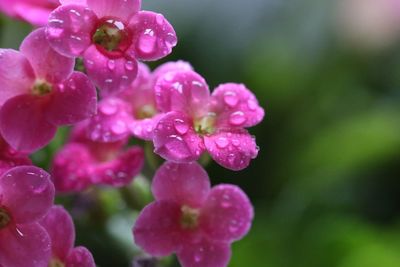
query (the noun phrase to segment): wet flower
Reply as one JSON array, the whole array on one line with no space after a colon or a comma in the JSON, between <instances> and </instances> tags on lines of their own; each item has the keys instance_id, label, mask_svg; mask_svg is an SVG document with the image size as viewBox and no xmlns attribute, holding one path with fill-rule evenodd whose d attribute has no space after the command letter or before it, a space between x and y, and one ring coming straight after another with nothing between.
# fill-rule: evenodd
<instances>
[{"instance_id":1,"label":"wet flower","mask_svg":"<svg viewBox=\"0 0 400 267\"><path fill-rule=\"evenodd\" d=\"M52 206L54 198L54 187L50 180L49 174L39 168L31 166L20 166L12 169L0 176L0 266L9 267L42 267L47 266L51 254L50 243L50 239L46 231L37 221L43 218Z\"/></svg>"},{"instance_id":2,"label":"wet flower","mask_svg":"<svg viewBox=\"0 0 400 267\"><path fill-rule=\"evenodd\" d=\"M8 170L16 166L27 165L31 165L32 163L27 154L21 153L20 153L9 146L0 135L0 175L1 175Z\"/></svg>"},{"instance_id":3,"label":"wet flower","mask_svg":"<svg viewBox=\"0 0 400 267\"><path fill-rule=\"evenodd\" d=\"M260 107L256 98L244 85L231 83L223 84L217 87L211 95L208 86L203 78L193 71L169 72L160 78L156 85L156 99L159 110L166 113L159 121L154 131L154 138L155 152L167 160L178 162L190 162L198 159L206 149L216 162L225 167L234 170L240 170L246 168L252 159L258 155L258 148L255 142L255 138L251 136L245 128L258 124L264 118L264 110Z\"/></svg>"},{"instance_id":4,"label":"wet flower","mask_svg":"<svg viewBox=\"0 0 400 267\"><path fill-rule=\"evenodd\" d=\"M177 42L176 34L168 21L160 14L148 11L140 11L141 0L64 0L62 5L51 13L47 29L47 37L54 49L64 55L72 57L82 56L87 73L97 86L104 91L111 93L127 88L133 81L137 74L137 60L157 60L169 54Z\"/></svg>"},{"instance_id":5,"label":"wet flower","mask_svg":"<svg viewBox=\"0 0 400 267\"><path fill-rule=\"evenodd\" d=\"M131 135L144 140L152 140L153 136L153 130L161 115L156 103L154 86L158 78L171 71L186 70L192 70L191 64L181 61L169 62L162 65L152 72L145 64L139 62L139 71L136 80L125 90L113 97L106 97L99 102L97 115L91 118L88 125L89 137L95 141L107 142L121 140Z\"/></svg>"},{"instance_id":6,"label":"wet flower","mask_svg":"<svg viewBox=\"0 0 400 267\"><path fill-rule=\"evenodd\" d=\"M54 10L60 4L58 0L11 0L0 0L0 11L5 13L8 16L22 20L36 26L43 26L47 23L50 12Z\"/></svg>"},{"instance_id":7,"label":"wet flower","mask_svg":"<svg viewBox=\"0 0 400 267\"><path fill-rule=\"evenodd\" d=\"M0 82L2 86L2 91L0 95L0 132L7 143L16 150L26 152L34 151L48 144L53 137L58 126L73 124L85 119L92 115L96 110L96 92L95 88L85 75L79 72L73 72L74 60L60 55L50 48L45 37L44 29L38 29L29 35L23 42L20 48L20 52L9 49L0 49Z\"/></svg>"},{"instance_id":8,"label":"wet flower","mask_svg":"<svg viewBox=\"0 0 400 267\"><path fill-rule=\"evenodd\" d=\"M60 192L74 192L84 190L90 186L99 184L117 187L121 187L129 184L140 171L144 162L144 152L140 147L135 146L124 149L128 141L127 139L114 142L95 142L88 138L86 134L86 121L74 127L71 138L71 140L55 155L52 169L52 173L56 190Z\"/></svg>"},{"instance_id":9,"label":"wet flower","mask_svg":"<svg viewBox=\"0 0 400 267\"><path fill-rule=\"evenodd\" d=\"M144 251L154 256L166 256L175 252L180 262L183 267L194 267L198 266L217 267L227 266L231 255L230 246L232 242L240 239L249 231L253 217L253 208L248 198L241 189L233 185L224 184L210 188L210 182L207 174L203 168L196 162L182 164L166 162L160 168L155 175L152 186L155 201L144 208L138 217L133 229L135 243L141 247Z\"/></svg>"},{"instance_id":10,"label":"wet flower","mask_svg":"<svg viewBox=\"0 0 400 267\"><path fill-rule=\"evenodd\" d=\"M80 246L74 248L75 236L75 228L71 217L65 209L61 206L53 206L44 218L39 222L47 232L50 238L52 255L48 266L51 267L72 266L87 267L96 267L92 254L84 247Z\"/></svg>"}]
</instances>

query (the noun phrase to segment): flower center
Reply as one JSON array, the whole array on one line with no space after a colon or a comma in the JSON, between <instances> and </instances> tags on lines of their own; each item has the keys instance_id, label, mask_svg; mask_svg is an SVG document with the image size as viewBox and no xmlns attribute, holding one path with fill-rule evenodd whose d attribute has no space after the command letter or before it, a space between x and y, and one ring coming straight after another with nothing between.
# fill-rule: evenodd
<instances>
[{"instance_id":1,"label":"flower center","mask_svg":"<svg viewBox=\"0 0 400 267\"><path fill-rule=\"evenodd\" d=\"M215 133L214 132L215 130L216 114L215 113L209 112L207 115L201 118L194 121L194 128L197 133L202 135Z\"/></svg>"},{"instance_id":2,"label":"flower center","mask_svg":"<svg viewBox=\"0 0 400 267\"><path fill-rule=\"evenodd\" d=\"M51 93L52 89L52 85L48 83L47 82L42 80L37 80L39 81L36 81L32 89L32 93L35 95L39 96L43 96L48 94Z\"/></svg>"},{"instance_id":3,"label":"flower center","mask_svg":"<svg viewBox=\"0 0 400 267\"><path fill-rule=\"evenodd\" d=\"M141 119L152 118L157 112L156 108L152 105L148 104L141 107L136 113L136 117L137 119Z\"/></svg>"},{"instance_id":4,"label":"flower center","mask_svg":"<svg viewBox=\"0 0 400 267\"><path fill-rule=\"evenodd\" d=\"M185 205L181 208L182 213L181 220L180 222L182 227L185 229L193 229L197 227L198 223L199 211L196 209L191 208Z\"/></svg>"},{"instance_id":5,"label":"flower center","mask_svg":"<svg viewBox=\"0 0 400 267\"><path fill-rule=\"evenodd\" d=\"M7 211L3 208L0 207L0 230L4 228L9 224L11 220L10 216Z\"/></svg>"},{"instance_id":6,"label":"flower center","mask_svg":"<svg viewBox=\"0 0 400 267\"><path fill-rule=\"evenodd\" d=\"M99 25L95 31L92 39L95 44L97 44L98 49L107 55L122 56L124 52L128 49L131 44L131 34L128 28L120 21L113 19L104 19Z\"/></svg>"},{"instance_id":7,"label":"flower center","mask_svg":"<svg viewBox=\"0 0 400 267\"><path fill-rule=\"evenodd\" d=\"M65 267L65 264L58 259L57 258L53 258L53 260L52 258L49 264L49 267Z\"/></svg>"}]
</instances>

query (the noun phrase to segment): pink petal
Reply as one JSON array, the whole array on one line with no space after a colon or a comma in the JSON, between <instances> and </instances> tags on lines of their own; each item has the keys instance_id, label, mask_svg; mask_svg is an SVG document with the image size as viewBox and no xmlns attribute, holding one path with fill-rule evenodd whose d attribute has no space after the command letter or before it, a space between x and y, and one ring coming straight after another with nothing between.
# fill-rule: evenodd
<instances>
[{"instance_id":1,"label":"pink petal","mask_svg":"<svg viewBox=\"0 0 400 267\"><path fill-rule=\"evenodd\" d=\"M55 90L48 108L47 117L50 122L56 125L66 125L74 124L88 118L96 113L97 99L97 94L96 89L87 77L86 75L80 72L74 72L69 79L58 85L54 90Z\"/></svg>"},{"instance_id":2,"label":"pink petal","mask_svg":"<svg viewBox=\"0 0 400 267\"><path fill-rule=\"evenodd\" d=\"M80 56L91 44L94 31L98 20L94 12L89 9L84 5L74 4L69 4L67 5L63 5L54 10L50 15L48 24L46 28L46 35L51 47L61 54L70 57Z\"/></svg>"},{"instance_id":3,"label":"pink petal","mask_svg":"<svg viewBox=\"0 0 400 267\"><path fill-rule=\"evenodd\" d=\"M162 76L169 72L184 71L193 71L193 68L189 62L179 60L175 62L168 62L163 64L156 68L153 72L153 76L157 79Z\"/></svg>"},{"instance_id":4,"label":"pink petal","mask_svg":"<svg viewBox=\"0 0 400 267\"><path fill-rule=\"evenodd\" d=\"M231 256L231 252L229 244L223 243L211 242L203 238L200 242L192 244L185 244L181 251L178 252L177 255L182 267L227 267Z\"/></svg>"},{"instance_id":5,"label":"pink petal","mask_svg":"<svg viewBox=\"0 0 400 267\"><path fill-rule=\"evenodd\" d=\"M75 231L73 222L71 217L65 209L61 206L53 206L49 211L45 217L39 222L45 229L49 235L51 241L52 255L58 259L64 261L73 247L75 240Z\"/></svg>"},{"instance_id":6,"label":"pink petal","mask_svg":"<svg viewBox=\"0 0 400 267\"><path fill-rule=\"evenodd\" d=\"M132 111L130 106L125 102L117 98L106 98L99 102L97 114L89 120L87 127L88 135L91 140L101 142L112 142L125 139L129 136L130 132L129 128L132 121Z\"/></svg>"},{"instance_id":7,"label":"pink petal","mask_svg":"<svg viewBox=\"0 0 400 267\"><path fill-rule=\"evenodd\" d=\"M177 111L181 111L196 118L206 115L208 111L208 106L210 98L210 94L208 86L203 78L193 71L180 71L178 72L170 72L159 78L155 87L157 106L162 112Z\"/></svg>"},{"instance_id":8,"label":"pink petal","mask_svg":"<svg viewBox=\"0 0 400 267\"><path fill-rule=\"evenodd\" d=\"M4 104L0 110L0 132L4 139L15 149L19 151L29 152L37 150L48 144L54 136L57 128L53 125L47 122L46 115L47 98L31 95L20 95L9 100Z\"/></svg>"},{"instance_id":9,"label":"pink petal","mask_svg":"<svg viewBox=\"0 0 400 267\"><path fill-rule=\"evenodd\" d=\"M90 251L84 247L77 247L72 250L69 255L65 262L66 266L67 267L96 267L93 257Z\"/></svg>"},{"instance_id":10,"label":"pink petal","mask_svg":"<svg viewBox=\"0 0 400 267\"><path fill-rule=\"evenodd\" d=\"M3 174L0 178L0 197L1 205L6 207L11 212L13 219L17 224L34 222L45 216L45 215L51 207L54 199L54 187L50 180L49 174L43 170L33 166L20 166L14 168Z\"/></svg>"},{"instance_id":11,"label":"pink petal","mask_svg":"<svg viewBox=\"0 0 400 267\"><path fill-rule=\"evenodd\" d=\"M7 100L13 97L21 94L28 93L32 88L34 83L35 77L33 70L28 60L19 52L14 50L8 49L0 49L0 82L1 86L0 95L0 106L4 104Z\"/></svg>"},{"instance_id":12,"label":"pink petal","mask_svg":"<svg viewBox=\"0 0 400 267\"><path fill-rule=\"evenodd\" d=\"M210 189L210 181L207 173L197 162L185 163L180 164L171 162L165 162L157 171L153 179L152 186L152 193L157 201L166 200L175 202L181 205L187 205L194 208L200 207L206 199Z\"/></svg>"},{"instance_id":13,"label":"pink petal","mask_svg":"<svg viewBox=\"0 0 400 267\"><path fill-rule=\"evenodd\" d=\"M75 63L74 59L63 56L58 53L51 48L49 43L46 38L45 29L41 28L36 30L27 36L22 43L20 47L21 54L24 54L31 64L36 74L36 77L44 80L51 83L55 83L60 82L69 77L73 71ZM40 53L37 52L40 47Z\"/></svg>"},{"instance_id":14,"label":"pink petal","mask_svg":"<svg viewBox=\"0 0 400 267\"><path fill-rule=\"evenodd\" d=\"M143 209L136 220L133 230L135 244L142 248L146 252L154 256L166 256L176 251L180 246L184 242L180 227L181 207L176 203L165 201L158 201L150 204Z\"/></svg>"},{"instance_id":15,"label":"pink petal","mask_svg":"<svg viewBox=\"0 0 400 267\"><path fill-rule=\"evenodd\" d=\"M217 115L217 126L222 127L234 128L241 127L251 127L261 122L264 116L264 111L262 107L261 108L254 94L242 84L227 83L229 84L223 84L217 87L212 94L212 98L213 102L212 109Z\"/></svg>"},{"instance_id":16,"label":"pink petal","mask_svg":"<svg viewBox=\"0 0 400 267\"><path fill-rule=\"evenodd\" d=\"M91 164L93 164L93 159L87 147L81 144L71 143L66 145L55 155L51 173L56 190L60 192L78 192L85 189L92 184L91 179L92 175Z\"/></svg>"},{"instance_id":17,"label":"pink petal","mask_svg":"<svg viewBox=\"0 0 400 267\"><path fill-rule=\"evenodd\" d=\"M162 114L158 114L154 116L154 117L141 120L133 120L133 121L130 126L131 131L134 136L140 139L148 141L152 141L153 140L153 136L154 130L155 128L162 116Z\"/></svg>"},{"instance_id":18,"label":"pink petal","mask_svg":"<svg viewBox=\"0 0 400 267\"><path fill-rule=\"evenodd\" d=\"M138 175L142 168L144 163L144 152L142 148L137 146L134 146L125 151L115 159L111 161L105 162L97 166L93 175L93 182L100 184L105 184L110 185L116 187L120 187L125 186L132 182L133 178Z\"/></svg>"},{"instance_id":19,"label":"pink petal","mask_svg":"<svg viewBox=\"0 0 400 267\"><path fill-rule=\"evenodd\" d=\"M200 226L210 239L229 242L240 239L245 235L246 235L250 228L254 214L252 204L246 195L239 187L232 185L218 185L212 189L201 211L200 220Z\"/></svg>"},{"instance_id":20,"label":"pink petal","mask_svg":"<svg viewBox=\"0 0 400 267\"><path fill-rule=\"evenodd\" d=\"M61 0L59 1L62 5L73 4L87 5L87 0Z\"/></svg>"},{"instance_id":21,"label":"pink petal","mask_svg":"<svg viewBox=\"0 0 400 267\"><path fill-rule=\"evenodd\" d=\"M121 22L128 22L130 18L140 10L141 4L141 0L111 0L113 1L107 0L87 0L88 5L96 14L100 18L106 17L110 17L117 18L121 20Z\"/></svg>"},{"instance_id":22,"label":"pink petal","mask_svg":"<svg viewBox=\"0 0 400 267\"><path fill-rule=\"evenodd\" d=\"M93 82L103 91L102 95L112 95L127 88L133 81L136 78L138 69L136 60L128 57L124 57L113 59L107 57L96 48L96 45L91 45L85 52L83 56L84 58L84 64L88 75Z\"/></svg>"},{"instance_id":23,"label":"pink petal","mask_svg":"<svg viewBox=\"0 0 400 267\"><path fill-rule=\"evenodd\" d=\"M193 122L188 116L180 112L169 112L162 117L159 122L154 131L154 141L155 153L156 153L165 159L176 162L190 162L198 159L205 149L202 138L197 135L193 128Z\"/></svg>"},{"instance_id":24,"label":"pink petal","mask_svg":"<svg viewBox=\"0 0 400 267\"><path fill-rule=\"evenodd\" d=\"M246 130L242 129L243 130L239 130L228 132L221 131L213 134L204 136L204 143L208 152L215 161L222 166L229 169L237 171L246 168L249 164L251 160L257 157L259 148L257 146L255 140Z\"/></svg>"},{"instance_id":25,"label":"pink petal","mask_svg":"<svg viewBox=\"0 0 400 267\"><path fill-rule=\"evenodd\" d=\"M22 3L18 3L15 7L16 16L31 24L37 26L45 26L48 20L49 15L53 8L48 6L38 6L34 4L26 3L28 4ZM52 7L56 8L56 4Z\"/></svg>"},{"instance_id":26,"label":"pink petal","mask_svg":"<svg viewBox=\"0 0 400 267\"><path fill-rule=\"evenodd\" d=\"M133 44L129 51L139 60L157 60L162 58L171 53L172 49L177 43L176 33L170 23L165 19L163 15L148 11L140 11L137 15L133 16L129 24L129 28L133 31Z\"/></svg>"},{"instance_id":27,"label":"pink petal","mask_svg":"<svg viewBox=\"0 0 400 267\"><path fill-rule=\"evenodd\" d=\"M50 239L46 231L37 223L30 224L17 225L16 227L8 227L0 231L0 265L7 267L42 267L47 266L51 255Z\"/></svg>"}]
</instances>

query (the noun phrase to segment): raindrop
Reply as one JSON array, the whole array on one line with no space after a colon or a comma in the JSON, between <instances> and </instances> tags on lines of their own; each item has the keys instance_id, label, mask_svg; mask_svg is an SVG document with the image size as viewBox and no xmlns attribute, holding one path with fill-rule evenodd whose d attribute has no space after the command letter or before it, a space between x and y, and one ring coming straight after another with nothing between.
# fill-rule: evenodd
<instances>
[{"instance_id":1,"label":"raindrop","mask_svg":"<svg viewBox=\"0 0 400 267\"><path fill-rule=\"evenodd\" d=\"M175 119L174 122L174 127L177 132L182 135L186 134L188 132L189 128L189 127L188 123L181 119Z\"/></svg>"},{"instance_id":2,"label":"raindrop","mask_svg":"<svg viewBox=\"0 0 400 267\"><path fill-rule=\"evenodd\" d=\"M115 61L113 60L109 60L107 64L107 65L109 69L110 70L114 70L115 68Z\"/></svg>"},{"instance_id":3,"label":"raindrop","mask_svg":"<svg viewBox=\"0 0 400 267\"><path fill-rule=\"evenodd\" d=\"M226 91L224 95L224 102L230 107L234 107L238 104L239 100L236 93L231 91Z\"/></svg>"},{"instance_id":4,"label":"raindrop","mask_svg":"<svg viewBox=\"0 0 400 267\"><path fill-rule=\"evenodd\" d=\"M145 54L149 54L154 52L156 45L157 38L156 37L153 30L151 29L146 29L142 34L139 39L139 47L138 47L141 52Z\"/></svg>"},{"instance_id":5,"label":"raindrop","mask_svg":"<svg viewBox=\"0 0 400 267\"><path fill-rule=\"evenodd\" d=\"M241 111L239 111L232 113L230 116L229 121L232 125L237 126L242 125L246 120L245 114Z\"/></svg>"},{"instance_id":6,"label":"raindrop","mask_svg":"<svg viewBox=\"0 0 400 267\"><path fill-rule=\"evenodd\" d=\"M252 99L250 99L247 101L247 105L250 110L254 111L257 109L257 105L258 106L256 101Z\"/></svg>"},{"instance_id":7,"label":"raindrop","mask_svg":"<svg viewBox=\"0 0 400 267\"><path fill-rule=\"evenodd\" d=\"M119 108L115 105L111 104L106 104L108 105L102 105L99 107L99 111L103 114L106 115L112 115L116 113L118 109Z\"/></svg>"},{"instance_id":8,"label":"raindrop","mask_svg":"<svg viewBox=\"0 0 400 267\"><path fill-rule=\"evenodd\" d=\"M229 140L227 138L223 137L218 137L220 138L217 138L215 142L218 148L222 149L226 148L229 144Z\"/></svg>"},{"instance_id":9,"label":"raindrop","mask_svg":"<svg viewBox=\"0 0 400 267\"><path fill-rule=\"evenodd\" d=\"M134 68L134 63L131 61L127 61L125 64L125 68L130 71L132 71Z\"/></svg>"},{"instance_id":10,"label":"raindrop","mask_svg":"<svg viewBox=\"0 0 400 267\"><path fill-rule=\"evenodd\" d=\"M156 16L156 20L157 24L161 26L162 24L163 26L164 20L164 16L161 14L157 14Z\"/></svg>"}]
</instances>

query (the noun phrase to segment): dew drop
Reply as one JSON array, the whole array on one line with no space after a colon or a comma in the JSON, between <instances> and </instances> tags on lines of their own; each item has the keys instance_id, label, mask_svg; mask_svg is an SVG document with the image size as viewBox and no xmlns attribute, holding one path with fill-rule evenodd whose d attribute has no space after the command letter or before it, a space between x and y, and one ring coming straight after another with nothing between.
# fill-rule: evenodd
<instances>
[{"instance_id":1,"label":"dew drop","mask_svg":"<svg viewBox=\"0 0 400 267\"><path fill-rule=\"evenodd\" d=\"M224 95L224 102L230 107L234 107L238 104L239 100L236 93L231 91L226 91Z\"/></svg>"},{"instance_id":2,"label":"dew drop","mask_svg":"<svg viewBox=\"0 0 400 267\"><path fill-rule=\"evenodd\" d=\"M223 137L218 137L220 138L217 138L215 142L218 148L222 149L226 148L229 144L229 140L227 138Z\"/></svg>"},{"instance_id":3,"label":"dew drop","mask_svg":"<svg viewBox=\"0 0 400 267\"><path fill-rule=\"evenodd\" d=\"M101 105L99 108L99 110L102 114L107 115L112 115L116 113L118 109L116 105L108 104L106 105Z\"/></svg>"},{"instance_id":4,"label":"dew drop","mask_svg":"<svg viewBox=\"0 0 400 267\"><path fill-rule=\"evenodd\" d=\"M109 60L107 64L107 65L109 69L110 70L114 70L115 68L115 61L113 60Z\"/></svg>"},{"instance_id":5,"label":"dew drop","mask_svg":"<svg viewBox=\"0 0 400 267\"><path fill-rule=\"evenodd\" d=\"M174 127L177 132L182 135L186 134L188 132L189 128L189 127L188 123L181 119L175 119L174 122Z\"/></svg>"},{"instance_id":6,"label":"dew drop","mask_svg":"<svg viewBox=\"0 0 400 267\"><path fill-rule=\"evenodd\" d=\"M232 113L230 116L229 121L232 125L237 126L242 125L246 120L245 114L241 111L239 111Z\"/></svg>"},{"instance_id":7,"label":"dew drop","mask_svg":"<svg viewBox=\"0 0 400 267\"><path fill-rule=\"evenodd\" d=\"M125 63L125 67L128 71L132 71L134 68L134 63L132 61L128 61Z\"/></svg>"},{"instance_id":8,"label":"dew drop","mask_svg":"<svg viewBox=\"0 0 400 267\"><path fill-rule=\"evenodd\" d=\"M157 14L156 16L156 20L157 24L161 26L162 24L163 26L164 20L164 16L161 14Z\"/></svg>"},{"instance_id":9,"label":"dew drop","mask_svg":"<svg viewBox=\"0 0 400 267\"><path fill-rule=\"evenodd\" d=\"M156 43L157 39L152 29L146 29L139 38L138 48L142 53L147 54L153 53L156 47Z\"/></svg>"},{"instance_id":10,"label":"dew drop","mask_svg":"<svg viewBox=\"0 0 400 267\"><path fill-rule=\"evenodd\" d=\"M127 129L126 124L122 121L118 121L111 127L111 131L115 134L123 134Z\"/></svg>"}]
</instances>

